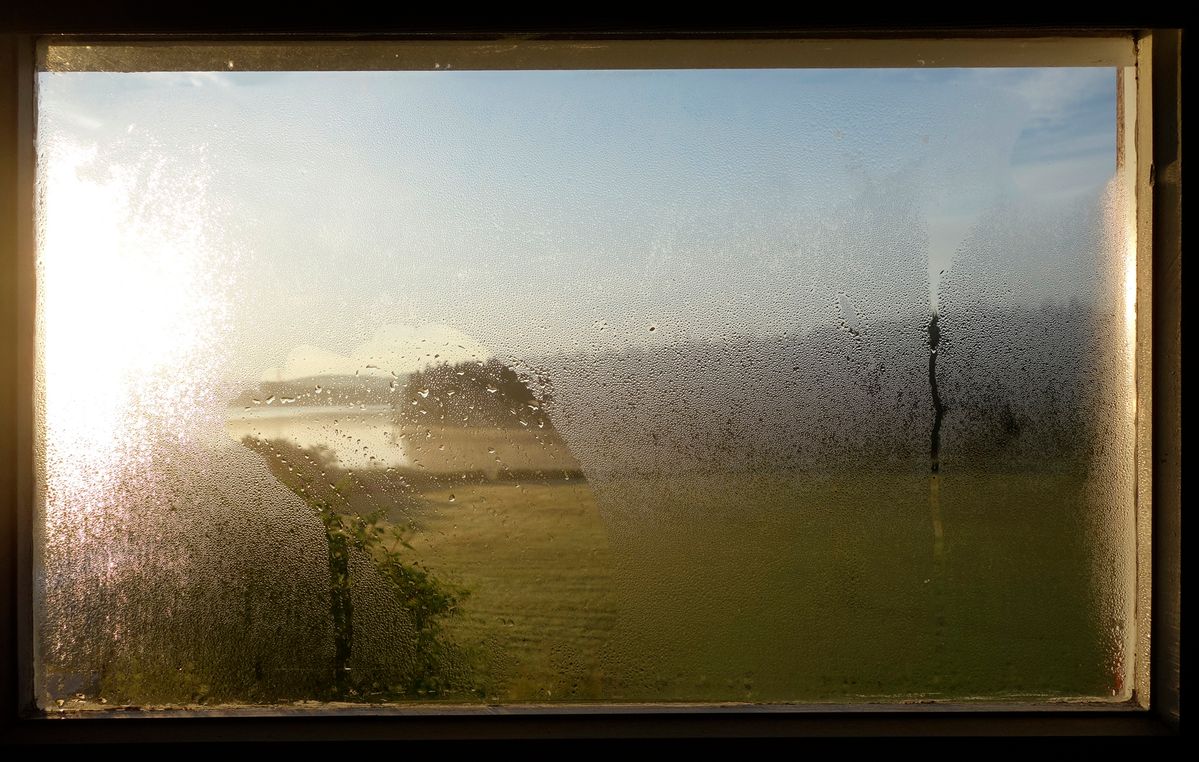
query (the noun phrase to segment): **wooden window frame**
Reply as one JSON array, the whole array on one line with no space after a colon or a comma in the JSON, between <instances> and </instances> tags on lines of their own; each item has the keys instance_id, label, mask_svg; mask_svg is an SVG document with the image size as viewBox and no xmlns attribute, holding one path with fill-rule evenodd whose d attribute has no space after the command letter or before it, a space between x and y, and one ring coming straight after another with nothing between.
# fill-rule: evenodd
<instances>
[{"instance_id":1,"label":"wooden window frame","mask_svg":"<svg viewBox=\"0 0 1199 762\"><path fill-rule=\"evenodd\" d=\"M111 18L64 24L36 22L0 35L0 419L0 557L4 562L0 601L0 741L35 743L106 741L474 739L525 738L897 735L1148 734L1177 733L1179 724L1180 569L1181 30L1114 26L1105 28L944 27L856 28L852 25L810 28L642 27L565 24L506 24L465 30L449 22L397 25L372 23L336 30L320 24L261 22L231 31L199 24ZM841 65L893 65L911 58L913 45L932 45L943 57L936 64L960 60L971 66L979 49L994 57L1023 56L1045 44L1076 51L1099 39L1124 36L1136 45L1136 119L1127 122L1138 150L1136 172L1138 251L1138 411L1138 453L1138 606L1148 638L1138 646L1141 668L1132 704L1073 708L987 705L756 707L668 706L391 711L315 712L294 709L196 712L183 711L98 713L57 722L34 709L32 685L31 561L33 381L34 96L40 38L65 31L79 36L56 38L75 41L241 45L250 51L258 41L317 41L331 48L370 50L406 39L427 46L511 45L535 55L568 45L584 51L581 68L615 44L638 66L686 63L688 44L702 52L713 40L754 39L756 51L743 65L762 66L784 44L826 63L837 55L848 56ZM271 68L271 55L262 53L248 68ZM343 68L362 68L366 57Z\"/></svg>"}]
</instances>

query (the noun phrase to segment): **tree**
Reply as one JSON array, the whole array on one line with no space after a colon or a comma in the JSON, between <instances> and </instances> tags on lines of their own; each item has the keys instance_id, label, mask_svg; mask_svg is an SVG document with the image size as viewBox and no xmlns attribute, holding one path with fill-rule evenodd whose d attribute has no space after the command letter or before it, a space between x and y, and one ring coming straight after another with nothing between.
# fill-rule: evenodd
<instances>
[{"instance_id":1,"label":"tree","mask_svg":"<svg viewBox=\"0 0 1199 762\"><path fill-rule=\"evenodd\" d=\"M353 654L353 608L351 558L353 551L365 553L388 585L415 630L412 663L398 690L407 695L439 694L461 682L463 657L444 637L441 628L442 619L453 614L466 592L449 587L417 562L406 561L402 552L411 549L400 528L387 521L385 506L363 515L350 500L353 481L337 467L334 453L325 446L300 448L284 439L267 440L246 436L241 444L263 456L274 477L303 500L322 522L327 542L331 622L334 638L332 696L342 698L357 695L360 691L351 678L350 661Z\"/></svg>"}]
</instances>

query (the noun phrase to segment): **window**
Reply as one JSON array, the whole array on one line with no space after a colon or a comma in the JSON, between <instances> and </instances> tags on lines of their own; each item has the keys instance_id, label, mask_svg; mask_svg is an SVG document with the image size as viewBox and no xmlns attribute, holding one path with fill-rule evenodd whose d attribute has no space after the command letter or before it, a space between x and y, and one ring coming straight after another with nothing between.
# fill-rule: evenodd
<instances>
[{"instance_id":1,"label":"window","mask_svg":"<svg viewBox=\"0 0 1199 762\"><path fill-rule=\"evenodd\" d=\"M1135 101L1131 39L1056 41L1049 64L1107 67L1050 70L1067 84L1054 90L1013 65L1008 43L961 47L968 87L946 70L810 72L836 56L800 43L409 44L93 46L49 43L39 76L37 314L33 478L32 689L42 711L106 711L105 702L190 709L329 701L361 707L430 700L464 704L727 702L800 708L812 702L1123 701L1146 693L1145 563L1145 471L1134 447L1147 436L1133 349L1137 227ZM1093 88L1102 116L1071 123L1053 94ZM860 43L836 49L910 62L917 42ZM826 123L786 110L797 90ZM332 75L298 76L280 50ZM1087 164L1108 147L1111 181ZM899 122L854 131L874 112ZM1044 158L1075 162L1047 178ZM1002 167L1006 203L994 190L993 166ZM400 103L371 103L379 92L404 94Z\"/></svg>"}]
</instances>

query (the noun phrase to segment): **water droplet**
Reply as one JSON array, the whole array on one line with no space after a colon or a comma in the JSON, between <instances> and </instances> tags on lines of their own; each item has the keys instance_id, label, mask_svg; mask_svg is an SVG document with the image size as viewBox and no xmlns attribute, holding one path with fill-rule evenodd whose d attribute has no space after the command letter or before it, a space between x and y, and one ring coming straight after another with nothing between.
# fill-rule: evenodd
<instances>
[{"instance_id":1,"label":"water droplet","mask_svg":"<svg viewBox=\"0 0 1199 762\"><path fill-rule=\"evenodd\" d=\"M456 498L454 494L452 492L449 496L449 502L455 502Z\"/></svg>"}]
</instances>

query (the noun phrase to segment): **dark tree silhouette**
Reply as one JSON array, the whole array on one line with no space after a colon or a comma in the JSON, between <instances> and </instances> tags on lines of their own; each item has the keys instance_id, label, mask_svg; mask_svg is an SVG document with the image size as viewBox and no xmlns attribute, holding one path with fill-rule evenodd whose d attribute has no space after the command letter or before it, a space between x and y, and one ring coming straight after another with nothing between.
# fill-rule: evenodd
<instances>
[{"instance_id":1,"label":"dark tree silhouette","mask_svg":"<svg viewBox=\"0 0 1199 762\"><path fill-rule=\"evenodd\" d=\"M353 652L353 615L351 551L367 553L415 628L414 657L401 692L413 695L435 695L454 687L463 660L455 648L442 637L441 619L454 613L465 591L452 589L417 563L406 560L401 553L409 547L398 528L387 522L385 506L364 516L354 509L347 494L353 487L350 478L335 465L334 453L323 447L302 449L285 440L264 440L246 436L241 443L264 457L273 475L311 507L323 524L327 541L330 594L330 617L334 635L333 694L340 699L356 692L348 670Z\"/></svg>"}]
</instances>

